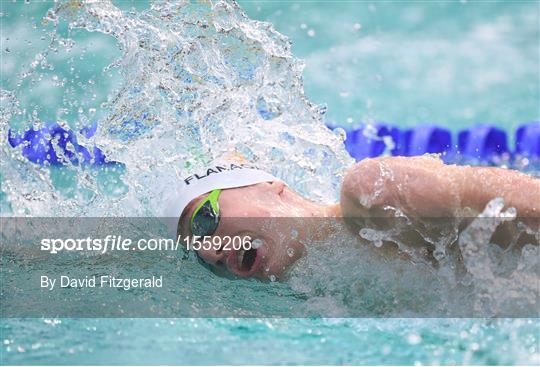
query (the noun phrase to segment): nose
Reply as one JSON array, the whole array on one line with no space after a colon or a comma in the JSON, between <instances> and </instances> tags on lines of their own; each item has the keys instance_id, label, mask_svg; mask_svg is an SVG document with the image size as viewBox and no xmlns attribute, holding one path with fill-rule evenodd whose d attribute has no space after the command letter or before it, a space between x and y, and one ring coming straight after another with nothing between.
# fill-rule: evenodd
<instances>
[{"instance_id":1,"label":"nose","mask_svg":"<svg viewBox=\"0 0 540 367\"><path fill-rule=\"evenodd\" d=\"M197 253L201 259L202 258L206 263L213 265L222 264L225 262L226 254L223 250L219 249L213 249L213 248L208 250L200 248L197 252Z\"/></svg>"}]
</instances>

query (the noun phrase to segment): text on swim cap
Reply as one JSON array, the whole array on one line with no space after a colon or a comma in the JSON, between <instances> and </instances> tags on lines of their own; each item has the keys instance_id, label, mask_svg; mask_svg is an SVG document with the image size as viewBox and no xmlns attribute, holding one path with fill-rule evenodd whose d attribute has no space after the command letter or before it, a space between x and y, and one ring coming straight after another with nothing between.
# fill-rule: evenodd
<instances>
[{"instance_id":1,"label":"text on swim cap","mask_svg":"<svg viewBox=\"0 0 540 367\"><path fill-rule=\"evenodd\" d=\"M254 169L258 169L257 167L249 165L230 163L232 164L220 165L208 168L205 173L192 175L185 178L184 181L186 185L190 185L193 179L200 180L205 178L213 174L219 173L225 171L231 171L237 169L249 168Z\"/></svg>"}]
</instances>

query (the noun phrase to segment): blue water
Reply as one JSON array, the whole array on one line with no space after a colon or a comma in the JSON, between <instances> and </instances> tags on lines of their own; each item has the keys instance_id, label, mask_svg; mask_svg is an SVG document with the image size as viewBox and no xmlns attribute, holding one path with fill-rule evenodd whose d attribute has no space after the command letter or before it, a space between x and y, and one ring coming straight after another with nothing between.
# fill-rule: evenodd
<instances>
[{"instance_id":1,"label":"blue water","mask_svg":"<svg viewBox=\"0 0 540 367\"><path fill-rule=\"evenodd\" d=\"M402 127L426 122L435 122L454 130L479 122L490 122L509 131L522 122L540 119L539 3L535 1L503 2L446 1L436 2L301 1L297 2L239 1L251 19L269 21L293 42L292 53L305 61L303 79L306 96L314 103L328 107L323 119L344 126L355 125L362 121L387 121ZM17 319L1 320L1 364L394 364L536 364L540 363L539 320L475 319L59 319ZM53 4L45 2L7 2L1 1L2 41L2 89L17 91L21 107L28 110L9 119L10 128L22 128L34 115L37 120L48 121L63 118L74 125L81 106L89 119L100 120L108 113L102 105L123 78L115 68L103 72L104 68L122 55L115 39L102 33L77 29L69 32L65 23L59 22L58 35L69 35L77 41L72 51L61 49L50 57L60 62L51 73L58 76L49 83L17 85L22 67L36 59L36 53L49 43L50 24L43 24L41 19ZM63 188L79 171L53 174L54 186ZM123 10L143 11L149 5L138 1L113 2ZM184 286L195 287L209 275L202 267ZM76 79L85 81L62 84L63 77L69 77L71 67L75 68ZM104 172L111 181L116 182L116 172ZM238 286L238 292L249 292L250 286ZM249 74L249 68L239 68L239 75ZM78 191L68 191L66 197L77 197ZM2 211L8 210L2 198ZM133 136L121 136L128 141Z\"/></svg>"},{"instance_id":2,"label":"blue water","mask_svg":"<svg viewBox=\"0 0 540 367\"><path fill-rule=\"evenodd\" d=\"M436 123L455 129L462 128L478 122L488 122L507 129L515 128L520 122L538 120L540 93L538 82L540 77L538 43L540 37L538 24L540 10L538 1L432 1L389 1L275 2L239 1L252 18L271 21L278 30L292 39L294 54L305 60L304 80L306 93L315 103L325 103L328 107L328 119L341 125L356 124L361 121L384 121L403 126L414 126L420 123Z\"/></svg>"},{"instance_id":3,"label":"blue water","mask_svg":"<svg viewBox=\"0 0 540 367\"><path fill-rule=\"evenodd\" d=\"M523 320L501 321L426 319L415 320L331 319L326 320L292 319L271 320L215 319L139 319L135 320L117 319L9 321L3 325L4 343L2 347L6 363L15 364L145 364L390 364L534 364L533 356L537 352L537 323Z\"/></svg>"}]
</instances>

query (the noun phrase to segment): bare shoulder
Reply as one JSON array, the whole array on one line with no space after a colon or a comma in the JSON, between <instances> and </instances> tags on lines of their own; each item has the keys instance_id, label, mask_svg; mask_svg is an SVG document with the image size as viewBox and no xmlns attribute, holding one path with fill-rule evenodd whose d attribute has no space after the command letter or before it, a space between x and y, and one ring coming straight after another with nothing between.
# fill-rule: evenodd
<instances>
[{"instance_id":1,"label":"bare shoulder","mask_svg":"<svg viewBox=\"0 0 540 367\"><path fill-rule=\"evenodd\" d=\"M431 156L419 156L415 157L382 157L365 159L355 164L348 170L346 180L364 179L382 175L398 170L425 169L428 170L439 169L442 167L448 167L439 158Z\"/></svg>"},{"instance_id":2,"label":"bare shoulder","mask_svg":"<svg viewBox=\"0 0 540 367\"><path fill-rule=\"evenodd\" d=\"M489 201L497 197L503 198L507 206L515 207L521 217L538 217L540 210L537 203L540 195L540 180L518 171L494 167L479 167L448 165L435 157L422 156L420 157L388 157L363 160L350 168L342 185L340 204L344 215L354 215L363 216L369 214L369 210L385 206L392 206L414 216L431 216L452 215L463 208L470 208L478 212L482 211Z\"/></svg>"},{"instance_id":3,"label":"bare shoulder","mask_svg":"<svg viewBox=\"0 0 540 367\"><path fill-rule=\"evenodd\" d=\"M352 166L347 173L342 186L340 203L345 214L365 216L370 209L387 205L393 206L408 212L415 212L419 210L425 210L426 214L446 214L448 208L457 205L455 194L461 185L461 173L455 166L445 165L439 158L428 156L418 157L386 157L366 159Z\"/></svg>"},{"instance_id":4,"label":"bare shoulder","mask_svg":"<svg viewBox=\"0 0 540 367\"><path fill-rule=\"evenodd\" d=\"M383 183L389 184L393 183L398 184L400 179L405 179L414 174L415 177L422 176L422 172L431 174L435 171L441 172L444 167L449 168L440 159L429 156L422 156L418 157L384 157L365 159L355 164L348 170L343 183L342 190L342 194L348 194L353 193L357 196L359 190L363 190L367 192L372 192Z\"/></svg>"}]
</instances>

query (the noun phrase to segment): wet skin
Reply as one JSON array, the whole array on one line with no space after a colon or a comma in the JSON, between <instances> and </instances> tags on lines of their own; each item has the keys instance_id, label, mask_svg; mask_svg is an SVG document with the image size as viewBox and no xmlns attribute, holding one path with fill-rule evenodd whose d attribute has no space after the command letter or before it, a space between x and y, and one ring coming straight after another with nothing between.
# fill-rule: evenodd
<instances>
[{"instance_id":1,"label":"wet skin","mask_svg":"<svg viewBox=\"0 0 540 367\"><path fill-rule=\"evenodd\" d=\"M228 249L198 250L199 257L213 267L221 270L225 269L229 272L239 277L253 277L263 280L269 279L271 274L279 278L289 266L302 256L304 249L302 240L308 237L313 238L312 233L321 233L320 228L308 228L301 226L293 220L285 220L281 218L304 218L335 217L340 216L339 205L329 206L321 206L305 199L292 190L281 181L274 181L238 188L222 190L218 201L220 209L220 223L213 236L247 236L262 241L261 247L247 251ZM189 222L194 210L207 194L193 200L185 209L180 220L180 233L190 236ZM267 218L275 218L275 220L264 220ZM294 232L294 236L289 235Z\"/></svg>"},{"instance_id":2,"label":"wet skin","mask_svg":"<svg viewBox=\"0 0 540 367\"><path fill-rule=\"evenodd\" d=\"M213 267L240 277L254 277L265 281L271 275L280 278L291 265L303 255L305 239L324 240L324 235L330 235L331 228L320 228L321 221L306 221L302 226L289 220L273 221L271 226L260 225L256 218L344 218L350 230L357 234L367 218L378 218L395 215L396 208L410 218L437 218L451 222L450 218L458 218L464 215L478 215L492 198L501 197L505 200L506 207L514 207L519 215L532 229L539 230L540 180L516 171L498 168L445 165L438 159L427 157L393 157L363 160L350 168L343 182L339 205L322 206L305 199L280 181L264 183L239 188L223 190L219 198L221 220L214 236L248 236L263 241L259 248L246 251L222 250L198 250L201 259ZM188 204L180 220L180 233L189 234L189 220L195 207L207 195L202 195ZM386 256L397 256L395 249L387 248L382 250ZM295 236L290 235L294 228Z\"/></svg>"}]
</instances>

